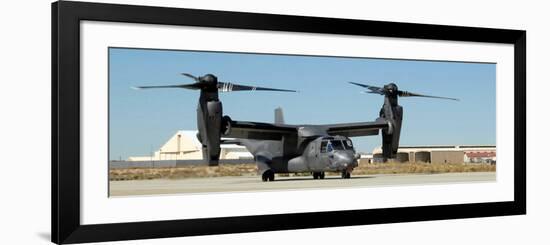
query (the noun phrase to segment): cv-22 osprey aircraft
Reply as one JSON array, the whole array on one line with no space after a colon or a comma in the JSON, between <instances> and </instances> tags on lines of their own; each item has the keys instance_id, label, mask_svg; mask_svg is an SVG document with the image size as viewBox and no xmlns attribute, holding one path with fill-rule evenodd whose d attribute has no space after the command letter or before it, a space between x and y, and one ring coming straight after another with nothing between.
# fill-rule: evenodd
<instances>
[{"instance_id":1,"label":"cv-22 osprey aircraft","mask_svg":"<svg viewBox=\"0 0 550 245\"><path fill-rule=\"evenodd\" d=\"M252 154L257 165L258 172L263 181L273 181L276 173L288 173L311 172L314 179L324 179L326 172L340 172L342 178L350 178L352 170L358 166L359 157L354 148L350 137L378 135L381 131L382 137L382 148L384 160L395 157L398 148L403 114L403 109L398 103L398 97L427 97L456 100L458 99L423 95L399 90L395 84L391 83L382 87L378 87L357 83L352 84L368 89L367 93L379 94L384 96L384 102L377 119L373 121L333 124L311 125L297 125L285 124L283 120L282 111L276 111L275 122L271 123L232 120L229 116L223 115L222 104L219 98L219 92L256 91L297 92L292 90L248 86L219 81L217 77L211 74L197 77L187 73L181 74L195 81L191 84L156 86L141 86L136 88L141 89L164 88L180 88L200 91L197 112L198 138L202 145L203 158L207 161L210 166L218 166L220 154L220 144L228 143L244 145ZM230 142L222 140L222 137L233 138Z\"/></svg>"}]
</instances>

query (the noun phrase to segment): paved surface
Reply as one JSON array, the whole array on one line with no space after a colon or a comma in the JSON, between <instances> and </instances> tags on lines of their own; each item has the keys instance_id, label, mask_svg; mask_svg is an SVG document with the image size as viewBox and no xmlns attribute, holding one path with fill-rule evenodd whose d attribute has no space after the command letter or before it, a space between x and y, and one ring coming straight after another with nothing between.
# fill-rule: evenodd
<instances>
[{"instance_id":1,"label":"paved surface","mask_svg":"<svg viewBox=\"0 0 550 245\"><path fill-rule=\"evenodd\" d=\"M281 177L277 176L274 182L262 182L258 176L223 177L209 178L197 178L173 180L166 179L148 180L122 181L110 181L110 196L116 196L191 193L218 192L238 192L247 191L270 190L298 189L311 188L336 188L359 187L393 186L402 185L418 185L448 183L463 183L496 181L496 176L495 172L483 172L481 173L456 173L434 174L413 174L391 175L376 175L354 176L350 179L342 179L338 176L328 176L322 180L314 180L311 176L297 177Z\"/></svg>"},{"instance_id":2,"label":"paved surface","mask_svg":"<svg viewBox=\"0 0 550 245\"><path fill-rule=\"evenodd\" d=\"M391 175L374 175L354 176L350 179L342 179L338 176L328 176L322 180L314 180L312 176L296 177L276 177L274 182L262 182L258 176L223 177L209 178L197 178L172 180L166 179L148 180L110 181L110 186L111 196L146 195L188 193L217 192L239 192L246 191L279 190L314 188L336 188L359 187L393 186L400 185L417 185L447 183L458 183L483 182L496 181L496 176L495 172L484 172L482 173L456 173L434 174L413 174Z\"/></svg>"}]
</instances>

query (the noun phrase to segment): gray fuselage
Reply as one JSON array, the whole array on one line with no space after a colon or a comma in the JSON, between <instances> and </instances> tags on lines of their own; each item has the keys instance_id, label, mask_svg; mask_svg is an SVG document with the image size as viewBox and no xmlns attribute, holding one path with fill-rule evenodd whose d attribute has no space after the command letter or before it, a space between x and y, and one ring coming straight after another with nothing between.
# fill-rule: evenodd
<instances>
[{"instance_id":1,"label":"gray fuselage","mask_svg":"<svg viewBox=\"0 0 550 245\"><path fill-rule=\"evenodd\" d=\"M258 168L259 175L268 170L270 170L276 173L318 172L332 171L337 172L345 171L350 172L358 165L357 161L358 157L353 147L352 141L348 138L343 136L319 136L303 142L296 154L290 155L285 154L284 149L284 141L261 140L239 139L239 142L247 148L253 155Z\"/></svg>"}]
</instances>

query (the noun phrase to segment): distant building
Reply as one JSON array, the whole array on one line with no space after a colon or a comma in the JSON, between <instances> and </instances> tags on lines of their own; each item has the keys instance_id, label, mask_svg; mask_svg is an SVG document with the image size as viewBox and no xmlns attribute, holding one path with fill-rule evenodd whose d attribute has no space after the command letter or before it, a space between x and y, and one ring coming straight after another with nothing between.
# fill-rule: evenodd
<instances>
[{"instance_id":1,"label":"distant building","mask_svg":"<svg viewBox=\"0 0 550 245\"><path fill-rule=\"evenodd\" d=\"M360 155L359 163L361 164L364 163L372 163L373 161L373 154L363 153L359 153Z\"/></svg>"},{"instance_id":2,"label":"distant building","mask_svg":"<svg viewBox=\"0 0 550 245\"><path fill-rule=\"evenodd\" d=\"M496 164L496 147L489 145L443 145L439 146L405 146L399 147L397 154L394 161L401 162L412 162L435 163L477 163ZM378 147L373 150L372 162L383 162L382 151L381 147Z\"/></svg>"},{"instance_id":3,"label":"distant building","mask_svg":"<svg viewBox=\"0 0 550 245\"><path fill-rule=\"evenodd\" d=\"M133 156L128 158L128 161L145 161L176 160L195 160L203 158L202 151L202 145L196 136L197 131L187 130L179 130L169 140L150 156ZM243 146L232 144L222 144L221 146L220 159L253 159L252 154Z\"/></svg>"},{"instance_id":4,"label":"distant building","mask_svg":"<svg viewBox=\"0 0 550 245\"><path fill-rule=\"evenodd\" d=\"M482 150L478 151L473 151L465 152L464 158L464 162L467 163L485 163L496 164L496 151L487 151Z\"/></svg>"}]
</instances>

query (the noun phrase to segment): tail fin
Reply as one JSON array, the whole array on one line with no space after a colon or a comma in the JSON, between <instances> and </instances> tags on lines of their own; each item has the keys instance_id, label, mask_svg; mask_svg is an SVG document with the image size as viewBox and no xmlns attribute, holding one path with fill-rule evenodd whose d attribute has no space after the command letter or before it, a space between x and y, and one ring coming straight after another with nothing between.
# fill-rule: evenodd
<instances>
[{"instance_id":1,"label":"tail fin","mask_svg":"<svg viewBox=\"0 0 550 245\"><path fill-rule=\"evenodd\" d=\"M279 107L274 110L274 123L277 124L282 124L286 123L284 121L283 112L282 108Z\"/></svg>"}]
</instances>

